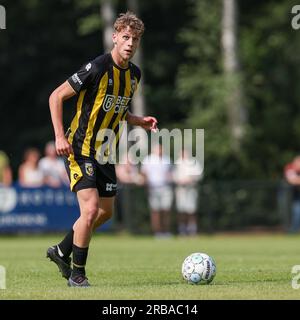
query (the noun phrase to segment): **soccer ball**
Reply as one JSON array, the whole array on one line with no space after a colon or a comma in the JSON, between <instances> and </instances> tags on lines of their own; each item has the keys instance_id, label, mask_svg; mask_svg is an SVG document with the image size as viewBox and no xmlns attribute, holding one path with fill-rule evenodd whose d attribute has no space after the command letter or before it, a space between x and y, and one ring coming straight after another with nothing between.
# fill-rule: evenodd
<instances>
[{"instance_id":1,"label":"soccer ball","mask_svg":"<svg viewBox=\"0 0 300 320\"><path fill-rule=\"evenodd\" d=\"M216 265L213 259L205 253L201 253L197 252L198 253L193 253L187 257L184 261L182 265L182 275L185 280L190 284L207 284L211 283L214 278L216 274Z\"/></svg>"}]
</instances>

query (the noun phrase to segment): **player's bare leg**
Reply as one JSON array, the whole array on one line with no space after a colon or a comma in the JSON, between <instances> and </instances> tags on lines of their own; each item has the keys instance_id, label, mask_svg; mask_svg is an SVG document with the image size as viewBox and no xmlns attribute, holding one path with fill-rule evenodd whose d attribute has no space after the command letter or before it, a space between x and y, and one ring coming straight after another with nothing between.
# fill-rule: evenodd
<instances>
[{"instance_id":1,"label":"player's bare leg","mask_svg":"<svg viewBox=\"0 0 300 320\"><path fill-rule=\"evenodd\" d=\"M96 188L89 188L87 189L79 190L77 194L80 210L80 216L73 226L74 233L73 244L73 270L68 282L68 286L76 286L85 287L89 286L87 279L85 275L85 266L87 258L89 245L94 225L98 215L99 205L99 196L98 192Z\"/></svg>"},{"instance_id":2,"label":"player's bare leg","mask_svg":"<svg viewBox=\"0 0 300 320\"><path fill-rule=\"evenodd\" d=\"M89 244L91 236L93 230L93 226L98 216L99 200L99 196L98 192L96 188L87 188L89 189L78 190L77 194L80 210L80 216L73 226L74 234L74 238L73 243L79 247L87 247Z\"/></svg>"},{"instance_id":3,"label":"player's bare leg","mask_svg":"<svg viewBox=\"0 0 300 320\"><path fill-rule=\"evenodd\" d=\"M114 205L115 197L100 197L99 202L99 208L97 217L94 223L93 231L94 230L95 230L102 225L112 217Z\"/></svg>"}]
</instances>

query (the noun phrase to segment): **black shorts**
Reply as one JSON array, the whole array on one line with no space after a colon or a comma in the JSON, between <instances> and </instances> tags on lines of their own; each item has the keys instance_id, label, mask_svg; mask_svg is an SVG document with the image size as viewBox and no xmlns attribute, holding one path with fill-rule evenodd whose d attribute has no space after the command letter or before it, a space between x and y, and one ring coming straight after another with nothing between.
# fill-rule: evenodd
<instances>
[{"instance_id":1,"label":"black shorts","mask_svg":"<svg viewBox=\"0 0 300 320\"><path fill-rule=\"evenodd\" d=\"M95 188L98 190L99 196L104 197L112 197L116 195L117 186L117 182L114 164L109 164L109 163L101 165L95 159L71 154L68 158L64 157L65 166L70 180L70 185L71 191L76 192L83 189L91 188Z\"/></svg>"}]
</instances>

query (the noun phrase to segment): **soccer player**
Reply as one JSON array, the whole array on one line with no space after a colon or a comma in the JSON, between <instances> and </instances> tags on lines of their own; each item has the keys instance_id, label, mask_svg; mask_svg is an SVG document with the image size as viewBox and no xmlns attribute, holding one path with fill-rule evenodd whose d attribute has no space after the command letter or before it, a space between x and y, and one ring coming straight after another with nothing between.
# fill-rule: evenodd
<instances>
[{"instance_id":1,"label":"soccer player","mask_svg":"<svg viewBox=\"0 0 300 320\"><path fill-rule=\"evenodd\" d=\"M80 216L64 239L58 244L47 249L47 257L58 265L61 275L68 280L68 285L78 287L88 287L89 283L85 272L85 268L90 240L94 230L111 218L117 184L114 164L102 162L107 150L98 135L102 129L111 129L115 134L109 143L118 143L120 132L120 121L126 120L131 125L137 125L148 130L157 130L157 119L150 116L145 117L133 115L128 109L133 95L136 90L141 77L140 69L130 61L139 45L141 37L144 31L144 24L133 12L126 12L119 15L114 24L115 31L112 37L114 47L110 53L104 54L87 63L71 77L52 92L49 99L50 111L55 134L55 140L57 154L65 157L66 166L70 181L70 189L76 193L80 209ZM78 93L76 113L66 134L64 134L62 110L63 102ZM74 260L71 269L71 252Z\"/></svg>"}]
</instances>

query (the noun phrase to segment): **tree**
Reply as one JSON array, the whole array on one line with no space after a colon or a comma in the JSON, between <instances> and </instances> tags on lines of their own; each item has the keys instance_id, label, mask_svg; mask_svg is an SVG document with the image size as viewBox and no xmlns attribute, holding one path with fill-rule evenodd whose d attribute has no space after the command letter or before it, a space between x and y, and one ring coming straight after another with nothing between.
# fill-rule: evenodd
<instances>
[{"instance_id":1,"label":"tree","mask_svg":"<svg viewBox=\"0 0 300 320\"><path fill-rule=\"evenodd\" d=\"M229 89L228 91L227 106L228 118L232 139L232 146L235 151L240 151L242 140L245 133L246 111L242 99L242 91L241 76L239 73L239 65L237 37L237 18L238 12L236 0L223 0L222 29L222 39L223 61L226 84Z\"/></svg>"},{"instance_id":2,"label":"tree","mask_svg":"<svg viewBox=\"0 0 300 320\"><path fill-rule=\"evenodd\" d=\"M221 41L221 27L222 7L220 2L205 0L201 1L191 1L190 18L190 23L184 28L180 34L180 38L186 46L185 55L185 62L180 66L177 81L178 96L185 102L188 117L184 125L189 128L203 128L205 132L205 170L206 176L213 177L225 177L233 174L237 167L232 150L231 143L231 132L228 123L226 104L225 101L228 93L225 79L223 71Z\"/></svg>"},{"instance_id":3,"label":"tree","mask_svg":"<svg viewBox=\"0 0 300 320\"><path fill-rule=\"evenodd\" d=\"M103 36L103 41L104 47L106 52L110 52L112 49L112 36L114 31L113 28L113 23L115 20L116 15L115 10L113 4L110 0L102 0L100 1L101 5L101 16L103 23L104 21Z\"/></svg>"}]
</instances>

